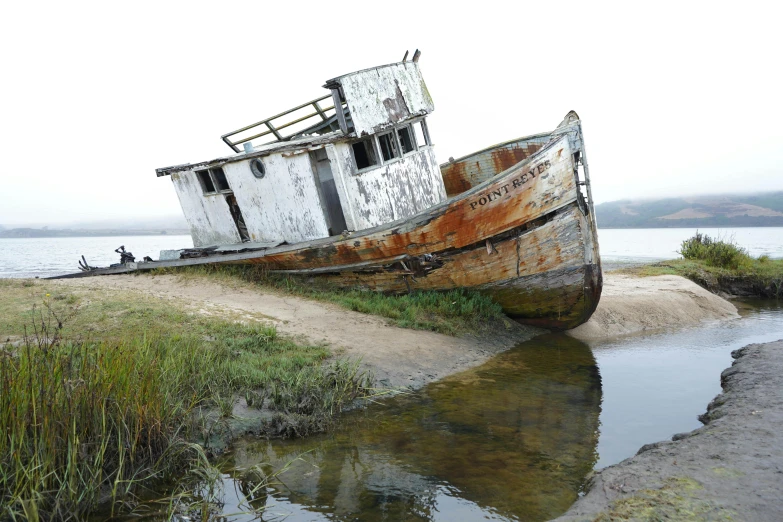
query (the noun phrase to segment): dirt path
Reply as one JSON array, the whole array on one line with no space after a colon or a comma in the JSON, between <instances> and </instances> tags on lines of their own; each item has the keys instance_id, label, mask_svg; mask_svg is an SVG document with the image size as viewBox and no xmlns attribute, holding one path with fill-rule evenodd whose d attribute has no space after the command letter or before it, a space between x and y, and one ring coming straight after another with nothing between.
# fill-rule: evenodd
<instances>
[{"instance_id":1,"label":"dirt path","mask_svg":"<svg viewBox=\"0 0 783 522\"><path fill-rule=\"evenodd\" d=\"M137 291L163 298L183 300L207 314L238 313L252 319L267 321L275 325L281 333L303 337L312 343L329 345L336 353L352 357L361 357L365 367L372 370L378 383L384 386L417 388L427 383L482 363L495 354L501 352L542 332L537 329L524 327L511 322L491 336L457 338L432 332L406 329L390 325L384 318L350 311L336 305L264 291L256 287L219 284L203 279L186 279L171 275L119 275L119 276L58 280L58 284L76 287L100 287L109 289Z\"/></svg>"},{"instance_id":2,"label":"dirt path","mask_svg":"<svg viewBox=\"0 0 783 522\"><path fill-rule=\"evenodd\" d=\"M614 273L605 273L602 295L597 309L588 322L570 331L568 334L585 341L604 339L665 328L675 328L698 324L706 321L739 318L736 307L724 299L708 291L689 280L679 276L669 275L642 278Z\"/></svg>"},{"instance_id":3,"label":"dirt path","mask_svg":"<svg viewBox=\"0 0 783 522\"><path fill-rule=\"evenodd\" d=\"M636 456L599 471L592 479L589 490L558 522L605 520L711 520L783 521L783 430L783 344L782 340L772 343L748 346L731 354L737 360L721 374L723 392L712 401L701 419L706 425L689 433L675 435L672 440L643 446Z\"/></svg>"}]
</instances>

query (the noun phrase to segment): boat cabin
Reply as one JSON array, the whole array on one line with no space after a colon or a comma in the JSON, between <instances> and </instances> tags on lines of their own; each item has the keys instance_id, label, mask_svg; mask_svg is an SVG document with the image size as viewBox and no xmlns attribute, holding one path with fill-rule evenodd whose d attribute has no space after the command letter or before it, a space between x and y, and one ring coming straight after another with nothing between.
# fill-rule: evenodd
<instances>
[{"instance_id":1,"label":"boat cabin","mask_svg":"<svg viewBox=\"0 0 783 522\"><path fill-rule=\"evenodd\" d=\"M328 80L324 86L330 93L305 104L222 136L223 141L233 150L232 155L204 162L157 169L157 176L170 176L181 204L195 247L256 243L268 246L312 240L362 230L412 216L446 199L446 191L425 119L435 109L416 60L403 62L359 71Z\"/></svg>"}]
</instances>

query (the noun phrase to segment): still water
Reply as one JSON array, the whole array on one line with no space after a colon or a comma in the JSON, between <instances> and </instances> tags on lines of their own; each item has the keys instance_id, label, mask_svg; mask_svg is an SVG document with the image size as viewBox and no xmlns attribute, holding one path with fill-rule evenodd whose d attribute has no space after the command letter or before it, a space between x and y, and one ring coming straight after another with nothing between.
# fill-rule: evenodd
<instances>
[{"instance_id":1,"label":"still water","mask_svg":"<svg viewBox=\"0 0 783 522\"><path fill-rule=\"evenodd\" d=\"M55 238L0 238L0 278L23 277L43 277L78 272L78 261L83 254L90 266L108 266L119 261L119 255L113 251L123 244L140 261L145 255L157 260L162 249L192 248L191 236L169 235L156 236L71 237Z\"/></svg>"},{"instance_id":2,"label":"still water","mask_svg":"<svg viewBox=\"0 0 783 522\"><path fill-rule=\"evenodd\" d=\"M719 373L731 364L730 351L755 342L767 342L783 338L783 308L776 302L746 305L741 319L682 330L589 345L563 335L552 334L532 339L476 368L437 382L411 395L404 395L343 416L339 428L330 434L297 440L273 441L244 440L219 463L224 473L222 512L232 521L284 519L290 521L342 520L394 521L399 520L547 520L562 513L576 500L590 470L610 465L633 455L643 445L701 426L696 418L720 389ZM249 501L242 492L241 471L257 464L268 473L292 463L277 483Z\"/></svg>"},{"instance_id":3,"label":"still water","mask_svg":"<svg viewBox=\"0 0 783 522\"><path fill-rule=\"evenodd\" d=\"M605 229L599 228L598 233L601 256L602 260L615 263L649 261L677 258L682 241L692 237L697 230L693 228L635 229ZM745 228L704 228L698 230L714 238L730 240L747 249L750 254L757 257L765 254L774 258L783 258L783 227L749 227Z\"/></svg>"}]
</instances>

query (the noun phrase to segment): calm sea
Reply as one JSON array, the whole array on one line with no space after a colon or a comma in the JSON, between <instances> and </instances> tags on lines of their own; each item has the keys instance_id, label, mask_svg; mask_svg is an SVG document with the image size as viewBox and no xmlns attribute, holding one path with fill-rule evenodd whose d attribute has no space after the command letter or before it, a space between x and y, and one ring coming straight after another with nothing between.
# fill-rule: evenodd
<instances>
[{"instance_id":1,"label":"calm sea","mask_svg":"<svg viewBox=\"0 0 783 522\"><path fill-rule=\"evenodd\" d=\"M677 258L682 241L692 237L696 231L694 228L633 229L599 229L599 243L602 260L614 263L649 261ZM774 258L783 258L783 227L748 227L746 228L700 228L698 231L714 238L733 241L745 248L754 256L767 255Z\"/></svg>"},{"instance_id":2,"label":"calm sea","mask_svg":"<svg viewBox=\"0 0 783 522\"><path fill-rule=\"evenodd\" d=\"M88 237L16 239L0 238L0 278L19 277L42 277L77 272L79 258L83 254L91 266L106 266L119 261L119 255L113 251L122 244L140 260L146 255L158 260L160 250L169 249L189 248L193 246L190 236L128 236L124 237ZM599 241L602 260L612 264L633 263L676 258L681 242L694 234L695 229L691 228L667 229L599 229ZM765 254L775 258L783 258L783 227L699 229L710 236L734 240L755 256Z\"/></svg>"},{"instance_id":3,"label":"calm sea","mask_svg":"<svg viewBox=\"0 0 783 522\"><path fill-rule=\"evenodd\" d=\"M145 256L158 259L161 250L169 249L192 248L191 236L169 235L155 236L72 237L62 238L0 238L0 278L23 277L44 277L80 271L77 263L83 254L90 266L106 266L119 262L120 256L113 251L122 245L140 260Z\"/></svg>"}]
</instances>

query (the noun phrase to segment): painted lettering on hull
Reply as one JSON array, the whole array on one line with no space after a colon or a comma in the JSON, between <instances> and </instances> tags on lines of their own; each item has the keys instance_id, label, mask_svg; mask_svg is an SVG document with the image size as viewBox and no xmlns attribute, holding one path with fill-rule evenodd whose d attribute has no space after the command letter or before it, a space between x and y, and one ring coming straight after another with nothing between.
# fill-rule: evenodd
<instances>
[{"instance_id":1,"label":"painted lettering on hull","mask_svg":"<svg viewBox=\"0 0 783 522\"><path fill-rule=\"evenodd\" d=\"M550 168L551 164L548 159L534 166L528 171L512 179L511 182L479 196L472 201L469 201L470 209L473 210L497 199L511 191L518 189Z\"/></svg>"}]
</instances>

